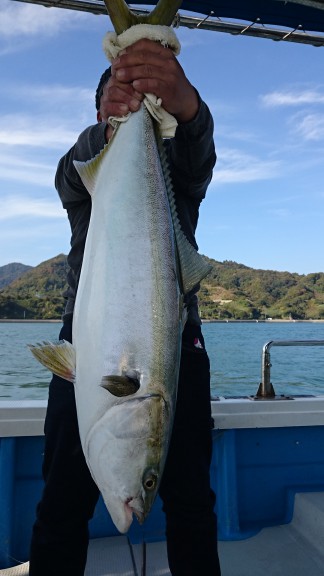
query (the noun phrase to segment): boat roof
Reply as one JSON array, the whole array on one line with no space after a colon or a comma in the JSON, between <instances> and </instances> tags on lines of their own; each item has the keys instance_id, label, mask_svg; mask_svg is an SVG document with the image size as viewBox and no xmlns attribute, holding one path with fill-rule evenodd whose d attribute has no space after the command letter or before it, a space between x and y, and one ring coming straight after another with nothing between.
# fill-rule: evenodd
<instances>
[{"instance_id":1,"label":"boat roof","mask_svg":"<svg viewBox=\"0 0 324 576\"><path fill-rule=\"evenodd\" d=\"M319 46L324 46L324 0L183 0L178 17L178 24L192 28L197 28L243 35L259 36L271 39L297 42ZM44 6L71 9L90 12L96 14L106 14L107 11L103 0L10 0L38 4ZM151 1L127 2L134 11L141 13L155 4Z\"/></svg>"}]
</instances>

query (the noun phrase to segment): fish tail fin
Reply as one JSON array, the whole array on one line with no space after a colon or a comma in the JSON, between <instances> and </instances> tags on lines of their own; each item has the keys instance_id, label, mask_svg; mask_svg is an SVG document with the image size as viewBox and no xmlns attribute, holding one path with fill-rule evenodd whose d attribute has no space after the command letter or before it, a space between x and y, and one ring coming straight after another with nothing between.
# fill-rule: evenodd
<instances>
[{"instance_id":1,"label":"fish tail fin","mask_svg":"<svg viewBox=\"0 0 324 576\"><path fill-rule=\"evenodd\" d=\"M75 348L67 341L63 340L55 343L49 342L38 343L35 345L28 345L28 347L36 359L49 370L58 376L70 382L74 383L75 379L75 367L76 363L75 356Z\"/></svg>"},{"instance_id":2,"label":"fish tail fin","mask_svg":"<svg viewBox=\"0 0 324 576\"><path fill-rule=\"evenodd\" d=\"M156 25L162 25L171 26L178 9L182 3L182 0L159 0L156 6L149 14L141 15L136 15L132 13L125 0L104 0L106 7L112 23L117 34L120 34L130 27L140 23L146 23Z\"/></svg>"}]
</instances>

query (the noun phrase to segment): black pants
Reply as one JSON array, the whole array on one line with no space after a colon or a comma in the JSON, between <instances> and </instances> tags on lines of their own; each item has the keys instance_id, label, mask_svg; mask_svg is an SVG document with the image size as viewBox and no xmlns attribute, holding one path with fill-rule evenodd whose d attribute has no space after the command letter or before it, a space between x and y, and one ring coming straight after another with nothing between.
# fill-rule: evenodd
<instances>
[{"instance_id":1,"label":"black pants","mask_svg":"<svg viewBox=\"0 0 324 576\"><path fill-rule=\"evenodd\" d=\"M199 327L187 325L184 332L176 413L171 442L159 493L163 502L163 508L166 515L166 530L169 564L172 576L220 576L217 548L217 531L214 511L215 497L210 488L209 471L212 450L211 431L209 360L204 348L200 348L196 338L204 346L203 338ZM88 522L92 517L99 495L98 489L92 479L84 458L79 437L73 385L54 375L50 384L48 406L45 424L45 448L43 470L45 485L41 500L37 508L37 515L33 530L30 555L30 576L83 576L86 562L88 542ZM72 340L72 320L65 322L60 334L61 339Z\"/></svg>"}]
</instances>

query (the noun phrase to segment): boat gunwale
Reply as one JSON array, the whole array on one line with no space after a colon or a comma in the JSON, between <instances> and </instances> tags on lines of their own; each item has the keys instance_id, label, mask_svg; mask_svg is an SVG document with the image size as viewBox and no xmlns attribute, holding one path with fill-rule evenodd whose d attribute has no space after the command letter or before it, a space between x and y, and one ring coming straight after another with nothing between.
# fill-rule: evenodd
<instances>
[{"instance_id":1,"label":"boat gunwale","mask_svg":"<svg viewBox=\"0 0 324 576\"><path fill-rule=\"evenodd\" d=\"M324 425L324 395L320 396L279 398L268 400L256 400L252 397L243 397L239 398L221 397L211 400L211 409L215 430L226 429L259 428L273 428L299 426L319 426ZM24 400L14 401L0 400L0 437L39 436L43 435L45 417L47 405L47 400ZM192 422L188 421L188 427Z\"/></svg>"}]
</instances>

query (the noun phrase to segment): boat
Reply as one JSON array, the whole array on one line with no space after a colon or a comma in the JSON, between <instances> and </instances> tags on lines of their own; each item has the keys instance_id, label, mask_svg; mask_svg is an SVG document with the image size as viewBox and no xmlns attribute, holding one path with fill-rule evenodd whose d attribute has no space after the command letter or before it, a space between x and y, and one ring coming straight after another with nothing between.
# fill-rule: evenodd
<instances>
[{"instance_id":1,"label":"boat","mask_svg":"<svg viewBox=\"0 0 324 576\"><path fill-rule=\"evenodd\" d=\"M324 346L324 341L281 341L267 342L263 348L261 362L261 383L250 397L217 397L211 399L213 422L213 457L211 469L212 486L218 496L217 503L219 550L223 576L261 576L265 571L273 576L324 576L324 396L306 396L276 395L270 373L270 351L273 346ZM28 550L35 510L42 488L41 470L44 438L42 434L47 401L0 401L0 576L28 576ZM127 576L143 574L158 576L169 575L164 534L165 526L161 503L158 497L148 518L142 526L134 521L127 536L119 536L101 499L90 524L90 545L86 576Z\"/></svg>"},{"instance_id":2,"label":"boat","mask_svg":"<svg viewBox=\"0 0 324 576\"><path fill-rule=\"evenodd\" d=\"M217 496L219 551L223 576L260 576L266 573L272 576L324 576L324 396L275 395L275 385L271 381L271 366L270 351L273 346L324 346L324 341L275 341L264 344L261 357L261 384L246 397L216 397L211 399L213 423L213 457L211 469L211 482ZM46 401L0 401L0 576L27 576L29 544L36 506L42 490L41 468L44 445L43 427L46 408ZM201 0L183 1L177 24L234 34L260 36L268 39L324 46L324 0L293 0L289 2L278 0ZM169 575L166 553L164 517L158 497L150 515L142 526L134 521L127 536L118 534L101 499L90 524L90 545L85 576L163 576ZM40 5L103 13L107 12L101 0L10 0L29 2ZM141 5L138 11L149 2L132 2L132 8ZM289 359L287 365L287 381L289 385Z\"/></svg>"}]
</instances>

